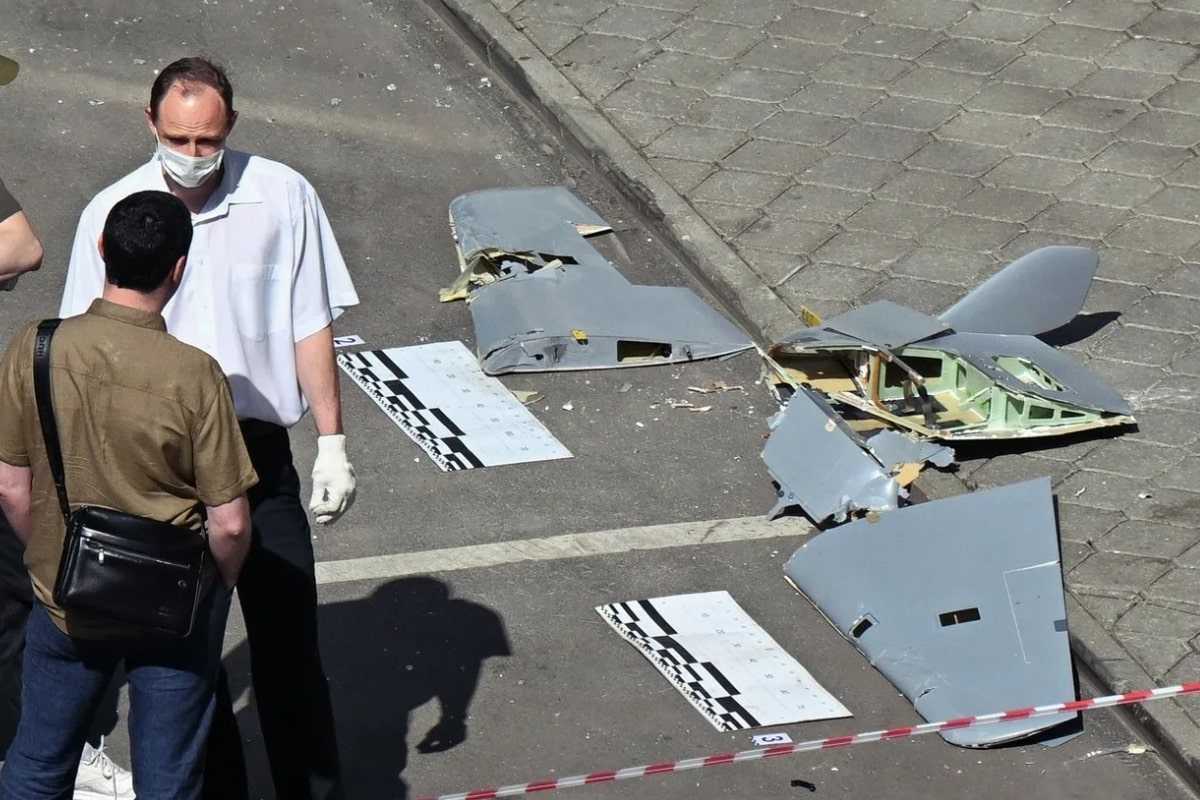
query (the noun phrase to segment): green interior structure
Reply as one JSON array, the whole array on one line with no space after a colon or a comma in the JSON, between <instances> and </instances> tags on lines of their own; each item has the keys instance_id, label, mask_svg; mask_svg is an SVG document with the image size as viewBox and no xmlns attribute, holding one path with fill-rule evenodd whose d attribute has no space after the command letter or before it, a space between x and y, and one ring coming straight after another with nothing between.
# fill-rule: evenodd
<instances>
[{"instance_id":1,"label":"green interior structure","mask_svg":"<svg viewBox=\"0 0 1200 800\"><path fill-rule=\"evenodd\" d=\"M808 385L836 401L847 402L865 412L929 435L972 436L1036 435L1067 432L1069 428L1085 428L1118 423L1112 415L1057 402L1036 395L1013 391L996 383L978 368L959 356L930 348L908 347L895 351L895 356L920 377L929 400L930 416L926 415L915 380L907 370L874 351L861 348L835 348L797 353L776 348L772 355L788 383ZM1027 360L1017 357L995 357L996 364L1028 386L1059 392L1065 388L1054 376Z\"/></svg>"}]
</instances>

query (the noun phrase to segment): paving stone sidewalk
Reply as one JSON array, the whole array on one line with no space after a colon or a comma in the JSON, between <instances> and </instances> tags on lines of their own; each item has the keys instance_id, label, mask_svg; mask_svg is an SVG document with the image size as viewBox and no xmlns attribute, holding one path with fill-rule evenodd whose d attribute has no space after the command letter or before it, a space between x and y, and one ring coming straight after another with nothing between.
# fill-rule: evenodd
<instances>
[{"instance_id":1,"label":"paving stone sidewalk","mask_svg":"<svg viewBox=\"0 0 1200 800\"><path fill-rule=\"evenodd\" d=\"M576 100L595 107L790 309L806 305L826 316L875 299L891 299L928 312L938 312L1013 258L1047 243L1083 244L1101 250L1100 276L1088 299L1086 337L1065 346L1134 402L1141 427L1131 435L1012 450L993 458L985 447L968 453L959 476L984 487L1049 474L1055 480L1076 647L1114 688L1125 689L1148 676L1163 684L1200 679L1200 148L1200 0L979 0L491 0L499 16L525 35L575 87ZM1200 764L1200 700L1187 700L1149 720L1196 769ZM953 482L932 477L934 491L954 491Z\"/></svg>"}]
</instances>

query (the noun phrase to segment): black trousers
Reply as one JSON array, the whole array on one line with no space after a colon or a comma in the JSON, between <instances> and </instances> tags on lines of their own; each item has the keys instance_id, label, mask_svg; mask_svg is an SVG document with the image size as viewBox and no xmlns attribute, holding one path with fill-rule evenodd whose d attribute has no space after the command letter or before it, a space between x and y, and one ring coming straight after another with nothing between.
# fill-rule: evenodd
<instances>
[{"instance_id":1,"label":"black trousers","mask_svg":"<svg viewBox=\"0 0 1200 800\"><path fill-rule=\"evenodd\" d=\"M330 693L318 650L317 597L311 532L286 429L264 423L243 423L243 434L260 483L249 492L253 526L251 550L236 588L247 629L253 689L277 800L338 800L343 794ZM218 687L218 706L210 738L205 781L205 797L229 800L246 796L245 767L227 680L223 675Z\"/></svg>"},{"instance_id":2,"label":"black trousers","mask_svg":"<svg viewBox=\"0 0 1200 800\"><path fill-rule=\"evenodd\" d=\"M0 761L4 760L5 754L15 732L20 712L25 624L33 606L33 594L29 575L23 563L23 547L0 511Z\"/></svg>"}]
</instances>

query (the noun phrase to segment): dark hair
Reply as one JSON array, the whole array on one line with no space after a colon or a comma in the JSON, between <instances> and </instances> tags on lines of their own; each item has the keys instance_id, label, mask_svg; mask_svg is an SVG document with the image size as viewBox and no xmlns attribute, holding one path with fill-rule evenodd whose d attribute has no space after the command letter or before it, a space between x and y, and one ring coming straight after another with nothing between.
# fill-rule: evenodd
<instances>
[{"instance_id":1,"label":"dark hair","mask_svg":"<svg viewBox=\"0 0 1200 800\"><path fill-rule=\"evenodd\" d=\"M232 85L224 69L208 59L201 57L188 57L174 61L159 72L152 86L149 106L151 118L156 122L161 103L168 91L176 84L188 84L199 84L213 88L218 92L224 101L228 121L232 122L234 113Z\"/></svg>"},{"instance_id":2,"label":"dark hair","mask_svg":"<svg viewBox=\"0 0 1200 800\"><path fill-rule=\"evenodd\" d=\"M103 250L107 281L118 287L149 293L161 287L180 257L186 256L191 243L193 231L190 213L182 201L165 191L141 191L124 198L113 207L106 220L103 231Z\"/></svg>"}]
</instances>

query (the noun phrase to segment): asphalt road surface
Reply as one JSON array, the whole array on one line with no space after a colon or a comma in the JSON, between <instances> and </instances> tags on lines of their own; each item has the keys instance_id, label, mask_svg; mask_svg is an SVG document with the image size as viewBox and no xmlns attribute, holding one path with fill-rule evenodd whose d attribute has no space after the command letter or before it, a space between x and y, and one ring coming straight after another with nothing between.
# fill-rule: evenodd
<instances>
[{"instance_id":1,"label":"asphalt road surface","mask_svg":"<svg viewBox=\"0 0 1200 800\"><path fill-rule=\"evenodd\" d=\"M724 588L855 714L854 719L787 727L794 740L917 722L911 706L782 581L781 564L800 541L798 536L626 552L602 544L613 529L757 515L770 507L774 493L758 455L773 402L758 380L758 360L750 353L727 361L668 367L505 378L510 387L543 392L534 412L576 456L569 460L456 473L441 473L352 384L343 386L351 456L359 476L359 501L342 523L315 533L319 561L358 564L321 585L324 651L334 695L351 798L398 798L750 747L749 734L718 734L591 610L603 602ZM55 312L75 223L90 196L149 156L153 144L140 116L155 69L184 54L210 53L231 67L241 116L230 144L284 161L306 174L321 193L364 302L337 325L376 348L457 339L473 345L467 308L437 303L436 291L457 273L445 208L458 193L493 186L570 183L613 224L629 259L624 272L636 282L694 286L686 271L624 205L546 130L422 3L331 0L218 2L6 0L0 15L0 50L23 61L22 78L0 92L0 170L46 239L46 267L0 298L0 344L25 320ZM1138 738L1115 712L1088 716L1085 734L1056 749L1028 746L986 751L957 750L934 737L572 791L581 797L731 798L807 796L828 797L1179 798L1191 796L1154 753L1119 753ZM403 554L593 532L600 554L510 564L508 557L469 563L451 556L432 575L407 574ZM414 747L438 720L439 698L473 691L466 740L445 752L419 753ZM249 690L237 692L257 796L271 797ZM670 408L666 401L715 380L745 388L704 398L714 409L701 414ZM240 622L235 616L228 637L228 664L235 687L246 687L248 671ZM313 432L303 422L294 436L300 471L307 474L314 452ZM123 725L116 726L110 746L127 763Z\"/></svg>"}]
</instances>

